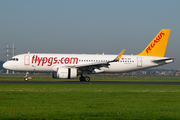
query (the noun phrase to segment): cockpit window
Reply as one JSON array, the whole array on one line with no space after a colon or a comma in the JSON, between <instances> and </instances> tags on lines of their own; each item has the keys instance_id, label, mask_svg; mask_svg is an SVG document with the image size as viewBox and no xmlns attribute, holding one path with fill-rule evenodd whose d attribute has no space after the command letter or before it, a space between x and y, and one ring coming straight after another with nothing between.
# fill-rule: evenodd
<instances>
[{"instance_id":1,"label":"cockpit window","mask_svg":"<svg viewBox=\"0 0 180 120\"><path fill-rule=\"evenodd\" d=\"M18 61L18 58L12 58L11 61Z\"/></svg>"}]
</instances>

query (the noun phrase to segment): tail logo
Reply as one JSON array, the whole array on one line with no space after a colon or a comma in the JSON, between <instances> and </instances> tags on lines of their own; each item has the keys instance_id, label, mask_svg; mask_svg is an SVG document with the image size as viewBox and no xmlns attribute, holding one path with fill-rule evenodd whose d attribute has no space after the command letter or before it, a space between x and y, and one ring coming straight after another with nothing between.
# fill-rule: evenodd
<instances>
[{"instance_id":1,"label":"tail logo","mask_svg":"<svg viewBox=\"0 0 180 120\"><path fill-rule=\"evenodd\" d=\"M147 48L146 51L148 55L149 51L151 51L162 38L162 37L166 35L165 34L162 30L161 33L157 36L155 40L153 40Z\"/></svg>"}]
</instances>

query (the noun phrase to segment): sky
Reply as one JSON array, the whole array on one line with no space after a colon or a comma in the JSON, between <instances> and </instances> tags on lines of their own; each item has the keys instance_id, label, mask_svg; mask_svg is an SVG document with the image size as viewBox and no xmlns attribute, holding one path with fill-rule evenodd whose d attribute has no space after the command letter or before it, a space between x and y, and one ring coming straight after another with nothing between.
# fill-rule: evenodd
<instances>
[{"instance_id":1,"label":"sky","mask_svg":"<svg viewBox=\"0 0 180 120\"><path fill-rule=\"evenodd\" d=\"M143 51L145 48L158 33L162 29L171 29L170 35L165 55L167 57L172 57L176 58L174 63L173 63L156 68L159 69L179 69L180 65L179 47L180 43L179 37L180 31L180 14L179 16L180 8L180 0L88 0L33 0L29 1L21 0L1 0L0 3L0 61L6 61L6 49L8 42L11 49L14 42L15 46L15 55L29 52L34 53L64 53L87 54L105 53L106 54L119 54L123 49L127 49L123 54L137 54ZM10 53L12 57L12 49L9 50Z\"/></svg>"}]
</instances>

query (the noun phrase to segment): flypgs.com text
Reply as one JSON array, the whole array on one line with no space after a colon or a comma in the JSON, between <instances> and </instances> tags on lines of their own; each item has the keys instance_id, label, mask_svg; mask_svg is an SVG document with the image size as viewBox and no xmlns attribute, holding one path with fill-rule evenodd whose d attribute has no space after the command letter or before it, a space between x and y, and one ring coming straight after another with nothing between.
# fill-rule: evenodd
<instances>
[{"instance_id":1,"label":"flypgs.com text","mask_svg":"<svg viewBox=\"0 0 180 120\"><path fill-rule=\"evenodd\" d=\"M42 66L47 63L47 66L50 66L54 64L78 64L78 58L76 57L63 57L59 59L57 58L59 57L38 57L38 55L34 55L32 58L32 62L30 63L36 63L38 67L39 66Z\"/></svg>"},{"instance_id":2,"label":"flypgs.com text","mask_svg":"<svg viewBox=\"0 0 180 120\"><path fill-rule=\"evenodd\" d=\"M151 51L155 46L159 41L160 43L160 39L161 40L164 35L165 37L165 33L163 33L163 30L156 38L156 39L152 41L148 47L146 49L147 54L148 54L150 50Z\"/></svg>"}]
</instances>

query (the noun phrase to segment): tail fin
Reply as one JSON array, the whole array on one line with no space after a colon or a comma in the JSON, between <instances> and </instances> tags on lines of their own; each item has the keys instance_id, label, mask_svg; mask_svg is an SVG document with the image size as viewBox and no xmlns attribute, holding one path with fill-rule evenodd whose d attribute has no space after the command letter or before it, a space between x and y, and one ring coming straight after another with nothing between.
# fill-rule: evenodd
<instances>
[{"instance_id":1,"label":"tail fin","mask_svg":"<svg viewBox=\"0 0 180 120\"><path fill-rule=\"evenodd\" d=\"M165 52L169 36L171 29L162 29L157 35L144 50L145 51L143 51L139 54L137 55L142 56L151 56L164 57Z\"/></svg>"}]
</instances>

